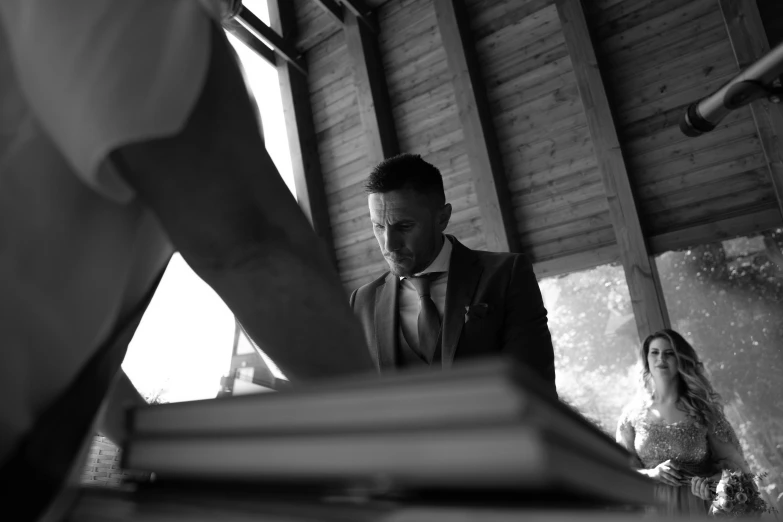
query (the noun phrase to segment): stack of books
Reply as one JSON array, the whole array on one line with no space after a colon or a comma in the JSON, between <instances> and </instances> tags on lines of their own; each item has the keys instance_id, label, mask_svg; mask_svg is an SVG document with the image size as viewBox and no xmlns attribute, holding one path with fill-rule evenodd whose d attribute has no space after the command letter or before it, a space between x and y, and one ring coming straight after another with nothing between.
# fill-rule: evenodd
<instances>
[{"instance_id":1,"label":"stack of books","mask_svg":"<svg viewBox=\"0 0 783 522\"><path fill-rule=\"evenodd\" d=\"M375 500L445 505L455 509L469 501L473 505L534 506L538 510L574 505L587 509L640 509L653 503L653 483L633 470L629 453L567 406L546 394L535 376L503 359L476 362L444 372L418 371L380 377L366 376L297 388L274 393L143 407L128 411L129 437L124 453L123 468L153 472L159 487L200 491L256 490L281 492L280 498L299 495L301 502L319 502L325 491L338 496L364 495Z\"/></svg>"}]
</instances>

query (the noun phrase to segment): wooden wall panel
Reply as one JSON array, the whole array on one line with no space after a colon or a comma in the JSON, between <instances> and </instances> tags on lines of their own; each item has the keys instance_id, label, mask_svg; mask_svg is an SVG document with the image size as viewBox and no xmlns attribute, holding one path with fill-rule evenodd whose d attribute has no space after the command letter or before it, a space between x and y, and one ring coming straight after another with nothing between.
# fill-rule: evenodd
<instances>
[{"instance_id":1,"label":"wooden wall panel","mask_svg":"<svg viewBox=\"0 0 783 522\"><path fill-rule=\"evenodd\" d=\"M453 205L453 214L447 233L453 233L463 243L472 248L486 249L482 218L479 211L464 144L464 139L458 115L445 54L438 29L434 8L430 0L391 0L383 5L378 12L381 31L380 42L400 147L401 151L419 154L440 169L443 176L447 200Z\"/></svg>"},{"instance_id":2,"label":"wooden wall panel","mask_svg":"<svg viewBox=\"0 0 783 522\"><path fill-rule=\"evenodd\" d=\"M554 3L548 0L472 0L467 3L471 13L472 27L511 194L519 235L524 250L537 264L559 256L574 256L593 248L613 249L615 242L608 208L572 66Z\"/></svg>"},{"instance_id":3,"label":"wooden wall panel","mask_svg":"<svg viewBox=\"0 0 783 522\"><path fill-rule=\"evenodd\" d=\"M677 126L686 106L718 88L738 71L717 0L583 0L645 234L653 251L703 236L702 243L741 233L745 222L749 233L774 220L775 196L765 168L765 157L749 109L732 112L715 131L693 140L682 135ZM512 204L520 242L542 275L558 274L620 259L593 145L554 0L465 0ZM419 154L442 170L447 197L455 209L449 231L470 247L485 249L484 226L471 177L463 133L432 0L366 0L378 16L378 37L400 150ZM294 0L299 18L299 51L305 52L309 68L309 87L338 266L348 290L371 280L387 269L370 228L363 183L372 166L366 155L351 68L342 28L312 0Z\"/></svg>"},{"instance_id":4,"label":"wooden wall panel","mask_svg":"<svg viewBox=\"0 0 783 522\"><path fill-rule=\"evenodd\" d=\"M293 1L297 13L298 25L298 34L296 42L296 46L300 52L305 52L327 39L342 29L317 4L311 0L287 0Z\"/></svg>"},{"instance_id":5,"label":"wooden wall panel","mask_svg":"<svg viewBox=\"0 0 783 522\"><path fill-rule=\"evenodd\" d=\"M615 109L617 123L646 236L658 236L711 222L753 214L774 207L775 197L769 177L764 171L764 155L749 108L734 111L715 131L698 138L686 138L678 129L679 121L687 105L714 91L739 72L718 4L715 0L674 0L609 2L600 0L584 4L593 6L589 19L596 39L596 48L610 98Z\"/></svg>"},{"instance_id":6,"label":"wooden wall panel","mask_svg":"<svg viewBox=\"0 0 783 522\"><path fill-rule=\"evenodd\" d=\"M367 256L362 257L359 241L372 236L362 184L368 173L369 165L356 97L356 92L344 35L341 29L311 48L306 54L309 72L308 79L315 131L317 137L319 153L338 269L342 279L350 290L354 286L357 262L367 263Z\"/></svg>"},{"instance_id":7,"label":"wooden wall panel","mask_svg":"<svg viewBox=\"0 0 783 522\"><path fill-rule=\"evenodd\" d=\"M331 15L327 14L323 8L314 0L286 0L294 3L297 15L299 28L296 46L300 52L305 53L314 47L338 32L342 32L342 28ZM380 6L386 0L362 0L362 3L370 9L374 9Z\"/></svg>"},{"instance_id":8,"label":"wooden wall panel","mask_svg":"<svg viewBox=\"0 0 783 522\"><path fill-rule=\"evenodd\" d=\"M470 171L484 225L484 237L489 250L504 252L520 252L520 247L507 179L502 161L478 56L473 38L470 16L463 0L433 0L442 45L445 51L458 113L464 137L464 143L470 167Z\"/></svg>"}]
</instances>

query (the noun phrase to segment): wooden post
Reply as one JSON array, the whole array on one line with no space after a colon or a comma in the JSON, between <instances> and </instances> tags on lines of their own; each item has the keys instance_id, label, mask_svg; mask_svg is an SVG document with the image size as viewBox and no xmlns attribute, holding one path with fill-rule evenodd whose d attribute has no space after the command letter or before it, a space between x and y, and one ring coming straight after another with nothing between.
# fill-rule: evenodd
<instances>
[{"instance_id":1,"label":"wooden post","mask_svg":"<svg viewBox=\"0 0 783 522\"><path fill-rule=\"evenodd\" d=\"M555 0L566 43L576 78L598 164L602 175L605 191L629 290L639 335L642 339L651 333L662 328L669 327L669 319L655 264L647 248L609 102L600 73L585 14L580 0Z\"/></svg>"},{"instance_id":2,"label":"wooden post","mask_svg":"<svg viewBox=\"0 0 783 522\"><path fill-rule=\"evenodd\" d=\"M278 60L277 66L286 127L291 155L296 194L300 206L310 221L316 233L323 242L335 266L336 262L335 252L327 201L314 126L307 79L286 60ZM289 42L294 41L296 34L296 15L292 2L285 0L268 0L271 27Z\"/></svg>"},{"instance_id":3,"label":"wooden post","mask_svg":"<svg viewBox=\"0 0 783 522\"><path fill-rule=\"evenodd\" d=\"M720 0L720 7L738 67L738 72L742 70L770 51L770 47L756 1L752 0ZM780 211L783 213L783 109L778 105L770 102L765 98L752 102L750 106L763 149Z\"/></svg>"},{"instance_id":4,"label":"wooden post","mask_svg":"<svg viewBox=\"0 0 783 522\"><path fill-rule=\"evenodd\" d=\"M438 25L451 74L460 121L463 129L464 140L480 210L484 223L484 230L488 249L495 251L520 251L520 243L511 204L511 198L486 94L471 33L467 12L462 0L435 0L434 4Z\"/></svg>"},{"instance_id":5,"label":"wooden post","mask_svg":"<svg viewBox=\"0 0 783 522\"><path fill-rule=\"evenodd\" d=\"M353 73L358 105L366 142L368 160L373 166L385 159L400 152L383 67L381 54L375 34L350 11L344 11L344 18L347 49L353 65Z\"/></svg>"}]
</instances>

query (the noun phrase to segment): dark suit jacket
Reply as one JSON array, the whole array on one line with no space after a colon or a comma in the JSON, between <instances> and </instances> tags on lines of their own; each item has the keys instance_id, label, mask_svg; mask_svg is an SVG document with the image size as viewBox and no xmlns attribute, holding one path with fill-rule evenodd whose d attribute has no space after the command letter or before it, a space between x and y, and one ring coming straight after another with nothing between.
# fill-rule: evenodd
<instances>
[{"instance_id":1,"label":"dark suit jacket","mask_svg":"<svg viewBox=\"0 0 783 522\"><path fill-rule=\"evenodd\" d=\"M453 246L449 270L443 323L441 353L443 368L449 368L455 360L462 360L477 356L503 353L524 364L554 389L554 356L550 333L547 326L547 314L531 264L523 254L499 253L470 250L451 236ZM399 291L399 278L388 272L353 292L350 298L350 305L360 320L372 356L380 372L394 371L399 331L398 299Z\"/></svg>"}]
</instances>

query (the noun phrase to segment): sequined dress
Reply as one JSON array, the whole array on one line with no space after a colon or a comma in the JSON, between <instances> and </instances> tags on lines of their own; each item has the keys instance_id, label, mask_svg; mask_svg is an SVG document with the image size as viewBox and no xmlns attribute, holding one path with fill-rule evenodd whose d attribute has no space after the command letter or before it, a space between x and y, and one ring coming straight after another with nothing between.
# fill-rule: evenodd
<instances>
[{"instance_id":1,"label":"sequined dress","mask_svg":"<svg viewBox=\"0 0 783 522\"><path fill-rule=\"evenodd\" d=\"M694 419L690 419L673 423L665 423L651 414L652 400L640 399L627 406L618 424L618 432L632 433L634 449L645 469L652 469L662 462L670 459L675 462L690 476L709 476L719 469L708 442L708 430L712 430L713 435L721 441L730 443L741 453L740 445L735 433L728 421L722 414L715 426L708 427ZM665 515L705 516L707 512L708 502L692 494L689 486L673 486L656 483L655 495L660 504L659 513Z\"/></svg>"}]
</instances>

